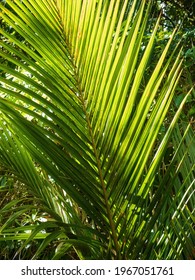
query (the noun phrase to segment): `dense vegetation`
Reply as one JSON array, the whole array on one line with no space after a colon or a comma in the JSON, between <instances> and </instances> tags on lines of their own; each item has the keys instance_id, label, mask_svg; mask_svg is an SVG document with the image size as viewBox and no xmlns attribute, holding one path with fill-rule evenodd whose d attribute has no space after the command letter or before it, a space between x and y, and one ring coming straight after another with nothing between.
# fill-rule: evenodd
<instances>
[{"instance_id":1,"label":"dense vegetation","mask_svg":"<svg viewBox=\"0 0 195 280\"><path fill-rule=\"evenodd\" d=\"M194 209L195 201L195 139L194 135L195 93L193 86L195 81L194 12L194 1L94 0L90 1L76 0L14 0L0 1L1 17L0 37L1 41L0 74L0 259L195 259L195 249Z\"/></svg>"}]
</instances>

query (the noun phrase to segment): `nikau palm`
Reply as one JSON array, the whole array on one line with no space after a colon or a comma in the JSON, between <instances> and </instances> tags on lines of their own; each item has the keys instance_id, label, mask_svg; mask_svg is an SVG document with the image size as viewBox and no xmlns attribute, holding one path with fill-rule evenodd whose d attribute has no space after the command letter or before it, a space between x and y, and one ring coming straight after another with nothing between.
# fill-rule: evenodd
<instances>
[{"instance_id":1,"label":"nikau palm","mask_svg":"<svg viewBox=\"0 0 195 280\"><path fill-rule=\"evenodd\" d=\"M53 258L64 257L71 247L75 248L79 258L128 259L168 259L193 258L194 254L193 248L194 236L193 219L195 198L193 190L195 185L194 168L195 163L194 150L194 134L190 125L179 127L178 121L186 96L178 110L172 117L164 135L162 131L182 69L182 63L178 46L171 54L170 49L175 33L174 31L160 57L152 70L149 64L151 60L160 19L156 23L147 43L145 37L150 14L150 1L82 0L33 0L15 1L7 0L5 5L1 4L1 17L3 22L12 28L12 34L5 28L1 28L2 61L1 68L1 128L0 161L2 166L27 186L41 202L53 218L52 222L48 221L34 228L30 234L23 236L21 228L14 231L8 228L14 217L1 227L1 240L10 238L27 239L22 248L33 238L41 238L41 230L51 227L55 230L51 233L42 234L43 243L33 258L38 258L40 252L54 239L63 240L62 245ZM166 154L171 140L172 152L167 168L162 169L162 163ZM151 71L150 79L145 79L146 71ZM18 215L24 213L25 209L18 210Z\"/></svg>"}]
</instances>

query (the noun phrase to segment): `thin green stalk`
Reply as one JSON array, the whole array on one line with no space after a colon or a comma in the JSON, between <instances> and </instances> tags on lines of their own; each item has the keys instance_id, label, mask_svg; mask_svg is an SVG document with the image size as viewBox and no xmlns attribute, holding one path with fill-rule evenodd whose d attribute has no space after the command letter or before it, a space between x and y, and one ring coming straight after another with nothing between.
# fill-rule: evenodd
<instances>
[{"instance_id":1,"label":"thin green stalk","mask_svg":"<svg viewBox=\"0 0 195 280\"><path fill-rule=\"evenodd\" d=\"M112 213L110 207L108 199L108 196L105 184L103 177L101 165L96 146L95 140L93 134L91 123L89 118L89 114L87 112L85 102L82 95L81 90L79 90L81 94L80 97L80 99L83 105L84 112L85 114L88 127L92 143L92 145L94 153L96 159L99 176L101 186L103 191L103 195L107 212L108 216L108 218L112 234L111 233L115 247L117 260L118 259L121 259L120 248L118 241L118 239Z\"/></svg>"}]
</instances>

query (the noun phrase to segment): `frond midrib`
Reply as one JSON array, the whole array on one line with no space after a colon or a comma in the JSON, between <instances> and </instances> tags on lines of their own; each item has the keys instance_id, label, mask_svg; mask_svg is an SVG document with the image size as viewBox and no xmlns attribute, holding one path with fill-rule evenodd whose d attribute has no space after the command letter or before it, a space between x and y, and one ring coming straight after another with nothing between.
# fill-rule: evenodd
<instances>
[{"instance_id":1,"label":"frond midrib","mask_svg":"<svg viewBox=\"0 0 195 280\"><path fill-rule=\"evenodd\" d=\"M106 212L110 227L111 232L110 236L112 237L116 253L118 259L120 259L120 246L119 246L117 234L114 219L113 221L113 216L111 208L109 203L107 189L106 190L106 185L104 181L102 168L101 165L101 161L99 157L96 145L96 142L93 134L93 130L88 112L87 111L86 105L83 95L84 97L82 90L78 90L80 91L80 100L82 103L83 110L86 117L87 125L89 132L90 137L91 139L91 143L93 151L96 161L100 184L105 205Z\"/></svg>"},{"instance_id":2,"label":"frond midrib","mask_svg":"<svg viewBox=\"0 0 195 280\"><path fill-rule=\"evenodd\" d=\"M110 205L108 197L108 195L105 182L103 177L103 173L101 165L101 161L97 150L96 142L94 137L93 130L91 122L89 113L87 111L86 100L84 99L85 93L82 89L82 86L80 81L82 80L79 76L82 74L79 70L79 66L76 66L76 62L75 64L76 59L73 54L71 50L71 46L69 44L68 39L66 39L66 33L62 24L62 32L66 46L67 49L70 55L70 59L74 68L74 72L75 78L77 84L76 87L78 90L78 94L77 96L78 100L82 107L83 112L85 116L88 131L91 142L92 151L95 158L97 171L100 185L101 188L100 191L102 193L102 197L105 205L105 209L107 214L108 222L111 232L109 234L112 238L115 249L116 254L118 259L120 259L120 248L118 240L117 233L114 220L113 219L113 214ZM58 9L59 15L60 18L60 13ZM96 187L99 188L99 186Z\"/></svg>"}]
</instances>

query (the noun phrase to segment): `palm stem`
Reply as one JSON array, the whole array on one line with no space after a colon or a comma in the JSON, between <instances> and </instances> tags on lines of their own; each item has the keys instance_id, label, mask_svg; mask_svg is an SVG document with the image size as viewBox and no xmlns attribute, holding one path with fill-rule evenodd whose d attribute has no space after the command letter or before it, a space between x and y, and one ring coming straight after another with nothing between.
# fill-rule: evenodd
<instances>
[{"instance_id":1,"label":"palm stem","mask_svg":"<svg viewBox=\"0 0 195 280\"><path fill-rule=\"evenodd\" d=\"M100 161L97 150L92 128L90 120L89 115L87 112L85 102L83 98L82 92L83 91L79 90L81 94L79 95L81 96L80 99L82 103L84 112L85 114L88 127L91 139L93 149L97 165L99 176L100 183L102 188L103 194L104 199L107 213L110 226L111 230L111 233L113 240L115 248L116 254L117 259L121 259L120 248L118 241L118 239L112 213L110 207L108 199L108 197L105 182L104 182L102 170Z\"/></svg>"}]
</instances>

